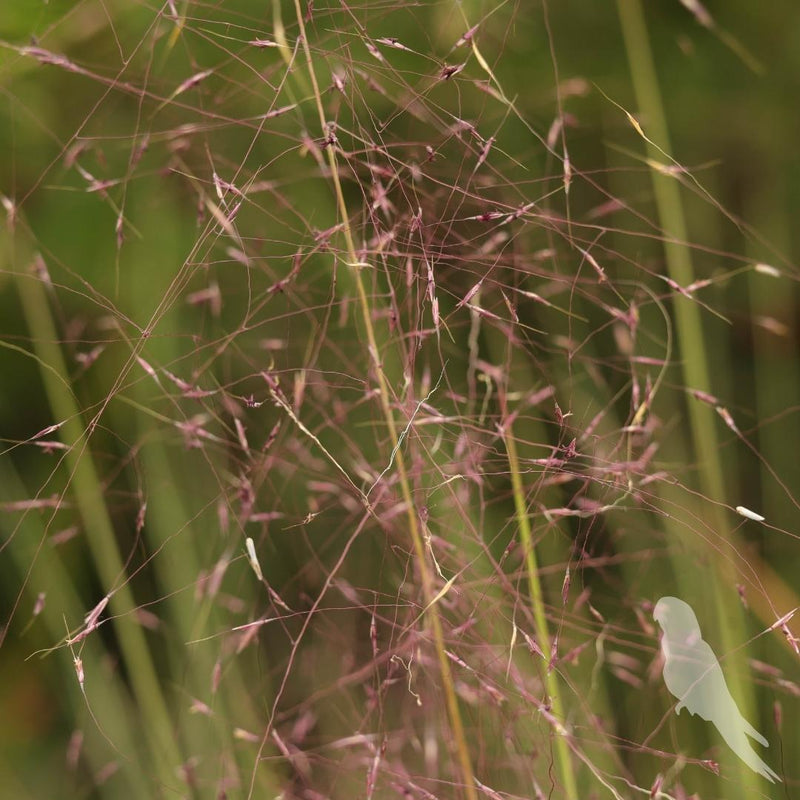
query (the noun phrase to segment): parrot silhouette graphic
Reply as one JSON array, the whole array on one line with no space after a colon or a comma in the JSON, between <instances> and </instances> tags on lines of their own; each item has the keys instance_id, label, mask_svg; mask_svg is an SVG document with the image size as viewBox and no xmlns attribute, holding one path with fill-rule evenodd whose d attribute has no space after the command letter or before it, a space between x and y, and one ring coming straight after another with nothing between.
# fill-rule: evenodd
<instances>
[{"instance_id":1,"label":"parrot silhouette graphic","mask_svg":"<svg viewBox=\"0 0 800 800\"><path fill-rule=\"evenodd\" d=\"M660 598L654 609L653 616L662 629L661 646L664 658L663 678L670 693L679 700L675 710L678 715L684 707L714 725L733 752L752 769L771 782L782 780L754 751L747 737L755 739L765 747L769 746L767 741L741 714L727 686L724 675L712 649L703 639L695 613L689 605L680 599L668 596Z\"/></svg>"}]
</instances>

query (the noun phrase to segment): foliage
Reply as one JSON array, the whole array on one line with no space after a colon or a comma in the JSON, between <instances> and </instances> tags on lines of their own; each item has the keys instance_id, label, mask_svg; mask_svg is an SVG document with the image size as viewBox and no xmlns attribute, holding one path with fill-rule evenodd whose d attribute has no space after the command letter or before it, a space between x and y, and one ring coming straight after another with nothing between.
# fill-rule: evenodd
<instances>
[{"instance_id":1,"label":"foliage","mask_svg":"<svg viewBox=\"0 0 800 800\"><path fill-rule=\"evenodd\" d=\"M0 491L4 743L0 777L15 797L414 797L783 797L800 747L793 720L800 692L793 629L797 463L787 442L799 434L792 211L799 204L791 60L796 58L797 12L761 14L737 2L712 15L697 3L589 3L377 2L102 2L34 4L13 0L0 20L0 183L5 215L0 263L2 365ZM674 715L651 611L661 595L678 595L693 605L743 713L772 743L761 755L786 783L771 787L739 762L703 720Z\"/></svg>"}]
</instances>

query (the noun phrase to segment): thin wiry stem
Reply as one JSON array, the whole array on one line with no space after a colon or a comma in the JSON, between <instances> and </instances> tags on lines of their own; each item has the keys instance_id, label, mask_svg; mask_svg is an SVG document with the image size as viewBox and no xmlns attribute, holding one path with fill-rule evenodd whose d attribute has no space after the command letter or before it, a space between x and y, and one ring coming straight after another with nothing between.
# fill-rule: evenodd
<instances>
[{"instance_id":1,"label":"thin wiry stem","mask_svg":"<svg viewBox=\"0 0 800 800\"><path fill-rule=\"evenodd\" d=\"M545 686L550 699L553 715L559 721L564 719L563 705L556 673L551 668L552 651L544 605L543 594L539 576L539 570L526 503L515 439L509 422L504 429L504 439L508 458L517 523L525 557L526 571L537 640L543 654L546 665ZM565 796L571 800L577 800L578 794L567 739L568 732L564 727L555 740L555 755L564 789Z\"/></svg>"},{"instance_id":2,"label":"thin wiry stem","mask_svg":"<svg viewBox=\"0 0 800 800\"><path fill-rule=\"evenodd\" d=\"M446 652L441 618L437 607L432 574L428 564L426 551L416 512L403 454L398 446L399 436L391 407L388 382L381 362L371 314L371 307L361 274L349 220L349 214L342 190L335 150L332 145L326 149L348 256L354 277L362 319L366 333L369 351L377 376L380 401L395 459L408 526L420 574L427 617L431 627L451 727L462 777L464 794L468 800L477 800L474 775L450 665ZM326 120L305 27L303 14L299 0L295 0L295 9L308 70L316 103L321 131L325 134Z\"/></svg>"}]
</instances>

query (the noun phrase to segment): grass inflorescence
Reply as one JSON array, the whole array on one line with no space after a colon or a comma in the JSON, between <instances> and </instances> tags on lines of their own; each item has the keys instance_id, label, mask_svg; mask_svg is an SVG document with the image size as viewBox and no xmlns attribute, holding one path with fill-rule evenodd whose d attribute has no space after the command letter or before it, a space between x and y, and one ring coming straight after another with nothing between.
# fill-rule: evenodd
<instances>
[{"instance_id":1,"label":"grass inflorescence","mask_svg":"<svg viewBox=\"0 0 800 800\"><path fill-rule=\"evenodd\" d=\"M3 595L4 709L15 721L0 776L16 797L430 798L780 796L728 752L700 720L674 716L652 613L659 596L676 595L693 604L744 713L773 745L764 757L790 788L798 735L785 726L800 695L791 608L799 604L787 570L795 558L793 475L773 426L795 419L734 379L745 368L770 381L767 334L795 356L790 308L769 312L770 284L788 296L800 274L721 187L714 162L682 159L664 99L671 86L654 59L667 27L653 41L637 0L577 20L553 4L244 2L209 5L190 1L157 5L108 3L16 11L0 29L0 118L9 165L2 167L3 434L0 467ZM764 65L732 31L695 3L670 21L688 59L684 27L695 22L743 73L764 81ZM619 44L613 72L593 71L584 54L604 36ZM725 344L744 334L758 345L750 361Z\"/></svg>"}]
</instances>

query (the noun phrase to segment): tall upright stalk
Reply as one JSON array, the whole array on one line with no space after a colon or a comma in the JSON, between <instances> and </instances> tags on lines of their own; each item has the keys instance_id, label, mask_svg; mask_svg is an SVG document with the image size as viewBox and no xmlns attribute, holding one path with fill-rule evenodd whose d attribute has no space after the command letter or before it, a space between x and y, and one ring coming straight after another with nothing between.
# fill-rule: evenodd
<instances>
[{"instance_id":1,"label":"tall upright stalk","mask_svg":"<svg viewBox=\"0 0 800 800\"><path fill-rule=\"evenodd\" d=\"M417 515L402 451L398 446L399 436L391 407L389 386L383 367L372 320L372 311L362 276L351 231L349 214L342 190L335 150L332 146L326 149L334 191L349 260L356 288L361 315L367 338L369 352L377 378L382 411L388 430L406 513L406 518L419 571L427 617L432 632L449 719L462 778L464 796L469 800L478 800L473 771L449 660L446 652L442 624L437 604L432 572L427 560L427 554ZM326 133L326 120L307 35L300 0L294 0L295 9L307 67L316 104L322 135Z\"/></svg>"},{"instance_id":2,"label":"tall upright stalk","mask_svg":"<svg viewBox=\"0 0 800 800\"><path fill-rule=\"evenodd\" d=\"M732 558L735 554L727 536L728 524L722 504L725 495L714 412L708 405L692 402L688 406L692 442L699 457L699 477L701 492L712 501L707 504L708 520L718 534L723 558L715 558L716 571L711 582L722 646L726 652L734 650L745 638L741 611L731 601L734 596L735 574ZM670 151L669 133L644 17L640 0L616 0L638 108L642 113L648 138L647 147L651 161L657 163ZM669 277L680 286L688 286L694 281L694 272L690 252L686 244L688 236L679 183L651 168L653 187L660 224L664 234L664 253ZM708 363L699 305L689 298L676 297L674 302L675 328L680 351L684 384L693 388L708 391L710 387ZM747 683L736 678L736 672L730 672L728 678L745 717L755 707L754 698ZM742 797L752 797L759 788L753 772L737 761Z\"/></svg>"},{"instance_id":3,"label":"tall upright stalk","mask_svg":"<svg viewBox=\"0 0 800 800\"><path fill-rule=\"evenodd\" d=\"M509 422L504 429L504 440L507 451L517 523L525 556L526 574L529 588L530 600L535 626L535 633L545 661L545 686L549 696L553 715L559 723L565 718L556 671L551 668L552 650L545 611L543 594L539 577L539 569L525 497L514 435ZM568 732L563 725L555 740L555 756L566 796L570 800L577 800L578 796L577 788L567 740Z\"/></svg>"},{"instance_id":4,"label":"tall upright stalk","mask_svg":"<svg viewBox=\"0 0 800 800\"><path fill-rule=\"evenodd\" d=\"M33 249L20 235L11 241L11 258L24 317L32 339L32 347L40 365L41 378L53 416L59 425L58 434L65 447L64 465L68 473L68 486L78 509L86 539L104 588L109 594L109 606L125 666L150 747L151 765L164 787L176 784L175 770L183 763L174 737L169 713L143 631L133 615L137 605L125 577L125 566L118 547L99 478L89 448L89 437L94 427L86 425L70 387L68 371L59 345L59 338L43 284L36 276L23 272L20 263L28 264L34 256Z\"/></svg>"},{"instance_id":5,"label":"tall upright stalk","mask_svg":"<svg viewBox=\"0 0 800 800\"><path fill-rule=\"evenodd\" d=\"M71 679L60 693L58 705L63 709L68 707L73 718L78 719L84 713L87 701L105 735L127 757L136 762L147 752L147 744L122 675L109 669L108 653L100 637L88 636L75 650L75 656L79 653L86 678L85 696L74 676L74 667L70 664L73 654L65 648L48 656L59 660L60 670ZM59 641L64 635L64 620L80 620L87 610L68 566L58 549L49 546L48 535L38 515L27 513L18 523L12 514L0 513L0 532L5 560L14 563L18 575L27 575L28 588L45 593L46 599L40 617L50 641ZM114 785L115 796L121 800L138 800L153 793L156 779L146 769L123 769ZM12 502L26 496L27 489L10 456L3 454L0 458L0 503ZM8 796L25 797L10 781L18 766L10 747L0 767L0 782ZM85 746L83 751L91 770L97 772L107 765L109 752L106 741L99 746Z\"/></svg>"}]
</instances>

